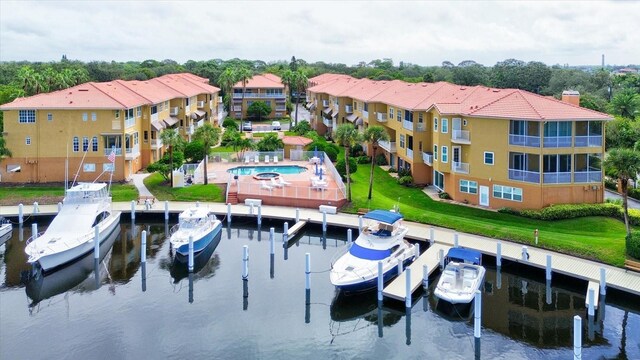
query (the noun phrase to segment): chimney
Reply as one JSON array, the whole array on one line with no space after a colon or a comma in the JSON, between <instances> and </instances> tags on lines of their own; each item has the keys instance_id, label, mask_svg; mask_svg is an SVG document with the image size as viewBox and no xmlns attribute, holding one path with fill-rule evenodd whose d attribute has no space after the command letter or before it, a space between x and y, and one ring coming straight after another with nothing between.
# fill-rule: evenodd
<instances>
[{"instance_id":1,"label":"chimney","mask_svg":"<svg viewBox=\"0 0 640 360\"><path fill-rule=\"evenodd\" d=\"M580 106L580 94L578 91L572 90L564 90L562 94L562 101L571 104L578 106Z\"/></svg>"}]
</instances>

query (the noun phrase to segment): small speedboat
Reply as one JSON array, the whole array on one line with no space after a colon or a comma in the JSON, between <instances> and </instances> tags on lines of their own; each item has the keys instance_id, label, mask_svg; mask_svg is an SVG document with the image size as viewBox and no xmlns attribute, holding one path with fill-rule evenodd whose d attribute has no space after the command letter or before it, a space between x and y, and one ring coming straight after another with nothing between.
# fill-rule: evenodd
<instances>
[{"instance_id":1,"label":"small speedboat","mask_svg":"<svg viewBox=\"0 0 640 360\"><path fill-rule=\"evenodd\" d=\"M4 244L4 242L5 242L11 238L12 230L12 226L11 222L7 219L1 216L0 217L0 245Z\"/></svg>"},{"instance_id":2,"label":"small speedboat","mask_svg":"<svg viewBox=\"0 0 640 360\"><path fill-rule=\"evenodd\" d=\"M201 253L212 241L219 242L221 237L221 223L214 214L210 214L207 209L199 207L193 207L182 212L179 216L179 223L173 227L170 232L170 242L172 250L175 251L177 260L187 260L189 253L189 239L192 238L193 244L194 254Z\"/></svg>"},{"instance_id":3,"label":"small speedboat","mask_svg":"<svg viewBox=\"0 0 640 360\"><path fill-rule=\"evenodd\" d=\"M434 293L439 299L444 300L452 304L469 303L473 300L476 292L481 287L486 270L481 264L481 253L477 251L461 248L451 248L448 253L445 260L446 265L438 282Z\"/></svg>"},{"instance_id":4,"label":"small speedboat","mask_svg":"<svg viewBox=\"0 0 640 360\"><path fill-rule=\"evenodd\" d=\"M363 219L367 221L357 239L352 244L348 244L337 253L331 263L330 279L333 285L340 289L347 291L363 291L377 287L378 262L382 262L383 270L383 280L387 282L398 274L398 261L405 265L411 262L418 256L416 247L403 239L408 230L402 223L403 216L397 212L380 210L374 210L364 215Z\"/></svg>"}]
</instances>

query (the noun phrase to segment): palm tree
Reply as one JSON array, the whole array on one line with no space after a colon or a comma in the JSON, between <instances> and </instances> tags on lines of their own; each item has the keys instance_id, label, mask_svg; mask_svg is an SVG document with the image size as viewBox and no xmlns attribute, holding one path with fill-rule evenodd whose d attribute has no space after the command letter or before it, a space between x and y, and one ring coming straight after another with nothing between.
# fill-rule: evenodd
<instances>
[{"instance_id":1,"label":"palm tree","mask_svg":"<svg viewBox=\"0 0 640 360\"><path fill-rule=\"evenodd\" d=\"M625 118L634 119L638 113L640 109L640 96L632 89L625 89L614 96L610 104L610 109L613 113L621 116Z\"/></svg>"},{"instance_id":2,"label":"palm tree","mask_svg":"<svg viewBox=\"0 0 640 360\"><path fill-rule=\"evenodd\" d=\"M363 135L364 141L368 142L372 147L371 162L370 173L369 186L368 199L370 200L372 197L372 190L373 182L374 166L375 158L377 149L380 141L389 141L389 135L383 127L378 125L374 125L369 127L365 130Z\"/></svg>"},{"instance_id":3,"label":"palm tree","mask_svg":"<svg viewBox=\"0 0 640 360\"><path fill-rule=\"evenodd\" d=\"M351 194L350 177L349 160L350 150L353 145L360 140L360 135L356 128L351 124L342 124L337 127L335 137L336 141L345 148L345 165L347 185L347 198L350 203L351 201Z\"/></svg>"},{"instance_id":4,"label":"palm tree","mask_svg":"<svg viewBox=\"0 0 640 360\"><path fill-rule=\"evenodd\" d=\"M11 151L6 147L6 142L1 133L0 135L0 159L4 158L5 157L11 157L12 155Z\"/></svg>"},{"instance_id":5,"label":"palm tree","mask_svg":"<svg viewBox=\"0 0 640 360\"><path fill-rule=\"evenodd\" d=\"M238 81L242 82L243 89L242 93L241 112L241 120L244 120L244 112L243 110L246 87L246 84L248 80L252 78L253 74L251 70L248 68L244 66L240 66L235 70L236 78ZM242 130L242 125L241 127L241 132Z\"/></svg>"},{"instance_id":6,"label":"palm tree","mask_svg":"<svg viewBox=\"0 0 640 360\"><path fill-rule=\"evenodd\" d=\"M178 145L183 141L178 132L175 128L166 129L160 133L160 137L162 141L165 145L169 146L170 160L170 186L173 187L173 172L174 168L173 161L173 153L174 147Z\"/></svg>"},{"instance_id":7,"label":"palm tree","mask_svg":"<svg viewBox=\"0 0 640 360\"><path fill-rule=\"evenodd\" d=\"M29 66L24 66L19 69L16 75L22 88L26 95L32 95L40 93L42 89L42 76L34 70Z\"/></svg>"},{"instance_id":8,"label":"palm tree","mask_svg":"<svg viewBox=\"0 0 640 360\"><path fill-rule=\"evenodd\" d=\"M297 125L298 107L300 96L301 91L305 89L308 83L308 79L305 73L300 70L293 71L288 69L283 72L282 76L282 80L291 90L295 89L296 93L296 107L294 121L294 126Z\"/></svg>"},{"instance_id":9,"label":"palm tree","mask_svg":"<svg viewBox=\"0 0 640 360\"><path fill-rule=\"evenodd\" d=\"M229 113L233 110L231 108L232 98L233 94L232 93L234 84L237 82L236 75L233 68L229 67L222 72L218 78L218 84L223 90L229 101L226 105Z\"/></svg>"},{"instance_id":10,"label":"palm tree","mask_svg":"<svg viewBox=\"0 0 640 360\"><path fill-rule=\"evenodd\" d=\"M624 218L627 234L628 237L630 234L630 228L628 214L628 183L630 179L635 179L640 170L640 153L629 149L617 148L609 151L605 160L604 161L604 166L607 172L617 178L620 182L623 199L623 206Z\"/></svg>"},{"instance_id":11,"label":"palm tree","mask_svg":"<svg viewBox=\"0 0 640 360\"><path fill-rule=\"evenodd\" d=\"M197 128L194 134L194 139L199 140L203 142L205 154L204 161L204 184L208 186L207 161L207 157L210 152L211 146L217 144L220 139L220 135L221 133L220 128L213 127L210 123L204 123L201 127Z\"/></svg>"},{"instance_id":12,"label":"palm tree","mask_svg":"<svg viewBox=\"0 0 640 360\"><path fill-rule=\"evenodd\" d=\"M236 133L232 139L229 144L237 152L237 156L238 160L242 159L245 151L253 149L255 146L254 142L250 139L242 137L240 133Z\"/></svg>"}]
</instances>

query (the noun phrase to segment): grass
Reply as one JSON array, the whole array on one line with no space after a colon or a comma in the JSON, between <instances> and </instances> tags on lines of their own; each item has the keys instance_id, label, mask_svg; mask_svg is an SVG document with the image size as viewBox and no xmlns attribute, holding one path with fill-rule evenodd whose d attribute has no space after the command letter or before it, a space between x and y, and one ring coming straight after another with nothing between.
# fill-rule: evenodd
<instances>
[{"instance_id":1,"label":"grass","mask_svg":"<svg viewBox=\"0 0 640 360\"><path fill-rule=\"evenodd\" d=\"M166 200L173 201L192 201L215 202L224 202L224 194L222 189L216 185L212 184L206 185L193 185L181 188L171 188L160 173L155 173L145 178L144 183L148 189L158 200L162 201Z\"/></svg>"},{"instance_id":2,"label":"grass","mask_svg":"<svg viewBox=\"0 0 640 360\"><path fill-rule=\"evenodd\" d=\"M617 266L623 266L625 257L625 231L624 224L616 219L601 217L589 217L556 221L544 221L531 219L444 202L434 201L418 188L410 188L399 185L388 173L378 167L375 168L372 200L367 200L369 180L369 166L362 166L352 176L352 203L342 211L354 213L360 208L379 209L391 209L395 204L399 204L400 210L405 219L448 228L464 232L530 244L534 242L533 230L539 229L539 246L578 256L592 259Z\"/></svg>"},{"instance_id":3,"label":"grass","mask_svg":"<svg viewBox=\"0 0 640 360\"><path fill-rule=\"evenodd\" d=\"M275 132L262 132L258 133L253 133L253 138L261 138L267 136L269 134L273 134L277 135L279 133Z\"/></svg>"},{"instance_id":4,"label":"grass","mask_svg":"<svg viewBox=\"0 0 640 360\"><path fill-rule=\"evenodd\" d=\"M27 204L37 202L40 204L55 204L63 200L64 194L64 189L63 185L21 185L17 186L4 186L0 188L0 205L16 205L20 203ZM112 183L111 189L112 197L113 201L129 201L137 199L138 193L134 185Z\"/></svg>"},{"instance_id":5,"label":"grass","mask_svg":"<svg viewBox=\"0 0 640 360\"><path fill-rule=\"evenodd\" d=\"M220 146L216 147L213 147L211 150L212 153L216 153L221 152L219 153L226 152L236 152L238 151L234 150L232 146Z\"/></svg>"}]
</instances>

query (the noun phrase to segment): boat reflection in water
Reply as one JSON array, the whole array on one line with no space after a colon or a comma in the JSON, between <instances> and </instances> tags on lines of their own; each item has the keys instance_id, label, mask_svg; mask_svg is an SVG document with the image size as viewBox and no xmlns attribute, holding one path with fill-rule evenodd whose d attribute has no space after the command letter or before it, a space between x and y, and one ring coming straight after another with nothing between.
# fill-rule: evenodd
<instances>
[{"instance_id":1,"label":"boat reflection in water","mask_svg":"<svg viewBox=\"0 0 640 360\"><path fill-rule=\"evenodd\" d=\"M222 232L218 231L212 241L200 252L194 255L194 268L193 272L195 280L202 278L209 278L215 275L216 270L220 265L220 260L218 255L212 256L220 241ZM186 262L181 255L176 254L173 259L169 267L169 272L175 283L177 283L189 275L187 260Z\"/></svg>"},{"instance_id":2,"label":"boat reflection in water","mask_svg":"<svg viewBox=\"0 0 640 360\"><path fill-rule=\"evenodd\" d=\"M115 240L120 236L120 224L116 228L100 246L100 258L97 262L92 252L86 255L74 262L53 272L45 274L42 269L37 263L33 267L26 275L26 294L33 301L29 304L30 310L43 300L50 298L73 289L76 292L93 291L100 287L103 277L106 276L106 267L101 264L102 260L109 261L111 254L111 249ZM93 279L88 276L93 272L94 274Z\"/></svg>"},{"instance_id":3,"label":"boat reflection in water","mask_svg":"<svg viewBox=\"0 0 640 360\"><path fill-rule=\"evenodd\" d=\"M378 307L377 294L377 290L355 293L347 293L341 290L337 290L330 306L331 328L331 333L334 338L342 335L346 335L371 325L377 325L379 328L392 326L399 322L406 313L401 310L396 310L386 307ZM344 327L342 323L351 322L356 322L354 327ZM357 322L362 319L366 321L363 326Z\"/></svg>"}]
</instances>

